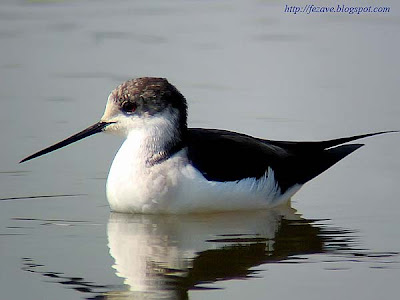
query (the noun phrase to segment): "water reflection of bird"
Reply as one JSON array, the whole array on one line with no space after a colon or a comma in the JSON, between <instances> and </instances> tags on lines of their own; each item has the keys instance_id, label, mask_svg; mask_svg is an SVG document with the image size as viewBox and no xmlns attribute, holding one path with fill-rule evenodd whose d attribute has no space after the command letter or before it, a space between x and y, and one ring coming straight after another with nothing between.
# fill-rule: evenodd
<instances>
[{"instance_id":1,"label":"water reflection of bird","mask_svg":"<svg viewBox=\"0 0 400 300\"><path fill-rule=\"evenodd\" d=\"M335 239L340 239L343 234L340 230L332 230L325 236L322 227L313 226L311 221L303 220L291 207L280 207L271 210L255 212L223 213L207 215L163 216L139 215L112 213L108 225L108 236L110 252L115 261L114 267L118 276L124 278L124 283L129 286L129 290L116 296L109 295L109 299L126 299L121 296L134 299L188 299L188 290L205 286L216 281L249 277L255 272L253 267L270 262L277 262L290 259L298 255L324 252L327 246L326 241L330 240L330 250L334 249ZM349 249L351 241L344 239L336 245L340 248Z\"/></svg>"},{"instance_id":2,"label":"water reflection of bird","mask_svg":"<svg viewBox=\"0 0 400 300\"><path fill-rule=\"evenodd\" d=\"M100 122L65 140L25 158L21 162L40 156L91 135L102 131L115 133L124 136L126 140L118 152L111 167L107 183L107 196L112 210L120 212L170 213L209 211L244 210L271 207L285 202L305 183L321 173L363 145L361 144L341 144L380 133L369 134L318 142L290 142L265 140L229 131L212 129L187 128L187 107L185 97L164 78L152 78L146 77L127 81L120 85L110 94L104 114Z\"/></svg>"},{"instance_id":3,"label":"water reflection of bird","mask_svg":"<svg viewBox=\"0 0 400 300\"><path fill-rule=\"evenodd\" d=\"M352 232L327 225L325 221L303 219L293 208L282 206L273 209L255 212L236 212L201 215L140 215L112 213L109 218L107 231L109 252L114 260L115 274L123 279L125 285L105 284L103 276L100 283L95 280L96 276L90 268L84 273L69 274L49 267L28 257L22 258L22 270L43 276L46 283L59 284L63 287L74 290L86 299L136 299L188 299L189 290L218 287L218 281L249 278L262 275L259 270L264 269L268 264L281 262L299 264L307 262L312 254L325 254L322 260L332 261L333 255L336 262L357 263L364 261L369 265L373 262L379 262L382 257L380 268L389 267L388 262L397 262L399 253L395 252L379 253L360 249L359 244L355 242ZM81 270L83 254L78 251L78 255L68 257L69 270ZM96 262L108 265L109 260L105 258ZM94 253L99 250L95 242L96 248L87 253Z\"/></svg>"}]
</instances>

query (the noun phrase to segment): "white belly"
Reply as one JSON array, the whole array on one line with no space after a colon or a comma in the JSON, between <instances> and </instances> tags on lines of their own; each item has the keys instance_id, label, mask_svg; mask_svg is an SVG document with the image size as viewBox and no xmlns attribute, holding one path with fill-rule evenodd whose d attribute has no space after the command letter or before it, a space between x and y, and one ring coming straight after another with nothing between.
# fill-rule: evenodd
<instances>
[{"instance_id":1,"label":"white belly","mask_svg":"<svg viewBox=\"0 0 400 300\"><path fill-rule=\"evenodd\" d=\"M245 210L273 207L287 201L302 185L297 185L282 194L274 178L273 171L269 168L268 175L257 180L249 178L233 182L216 182L206 180L201 173L190 164L186 155L186 149L182 150L167 160L163 162L147 168L144 162L140 160L141 155L140 144L136 139L128 138L117 153L110 170L107 182L107 196L111 209L117 212L132 213L136 212L143 213L184 213L214 211Z\"/></svg>"}]
</instances>

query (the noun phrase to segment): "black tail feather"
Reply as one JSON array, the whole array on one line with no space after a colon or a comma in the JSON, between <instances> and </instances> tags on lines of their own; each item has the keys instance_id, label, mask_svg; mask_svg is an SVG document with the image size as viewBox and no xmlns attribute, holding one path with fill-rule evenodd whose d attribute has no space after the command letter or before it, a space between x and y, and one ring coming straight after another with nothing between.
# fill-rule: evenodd
<instances>
[{"instance_id":1,"label":"black tail feather","mask_svg":"<svg viewBox=\"0 0 400 300\"><path fill-rule=\"evenodd\" d=\"M284 164L283 167L276 172L282 191L285 191L295 184L304 184L325 171L344 158L364 145L365 144L350 144L346 145L340 145L336 147L324 150L315 151L307 155L297 156L288 161L288 164Z\"/></svg>"},{"instance_id":2,"label":"black tail feather","mask_svg":"<svg viewBox=\"0 0 400 300\"><path fill-rule=\"evenodd\" d=\"M335 139L322 141L313 141L299 142L285 141L263 140L259 139L260 141L265 143L274 145L285 148L290 150L299 152L304 151L323 150L349 142L368 137L389 133L395 133L400 132L396 130L394 131L384 131L353 136Z\"/></svg>"},{"instance_id":3,"label":"black tail feather","mask_svg":"<svg viewBox=\"0 0 400 300\"><path fill-rule=\"evenodd\" d=\"M315 162L308 171L308 176L304 177L304 183L308 181L322 173L344 158L364 145L365 144L349 144L347 145L342 145L332 148L325 150L321 155Z\"/></svg>"},{"instance_id":4,"label":"black tail feather","mask_svg":"<svg viewBox=\"0 0 400 300\"><path fill-rule=\"evenodd\" d=\"M316 143L320 143L321 147L324 149L330 148L335 146L343 144L349 142L364 138L373 136L378 135L389 133L395 133L400 131L380 131L382 132L378 132L372 133L359 135L348 137L341 138L330 140L320 142L316 142Z\"/></svg>"}]
</instances>

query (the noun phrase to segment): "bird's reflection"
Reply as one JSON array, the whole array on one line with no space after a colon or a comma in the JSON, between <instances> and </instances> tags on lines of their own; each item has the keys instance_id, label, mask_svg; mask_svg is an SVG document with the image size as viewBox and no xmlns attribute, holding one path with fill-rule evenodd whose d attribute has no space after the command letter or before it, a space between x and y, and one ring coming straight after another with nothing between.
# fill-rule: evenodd
<instances>
[{"instance_id":1,"label":"bird's reflection","mask_svg":"<svg viewBox=\"0 0 400 300\"><path fill-rule=\"evenodd\" d=\"M303 219L292 207L286 206L269 210L250 212L226 213L202 215L137 215L113 213L109 217L107 233L109 251L114 261L115 274L123 279L125 285L102 285L90 280L91 275L67 275L62 272L50 270L45 266L31 258L23 258L23 270L32 273L40 274L46 278L52 278L51 282L58 283L84 294L86 299L188 299L188 291L193 289L218 288L217 281L244 278L249 278L258 272L255 267L266 264L280 262L301 263L307 261L308 255L318 253L339 254L345 260L358 261L364 257L368 261L377 257L397 257L398 253L371 253L355 248L354 235L349 231L327 225L327 221Z\"/></svg>"},{"instance_id":2,"label":"bird's reflection","mask_svg":"<svg viewBox=\"0 0 400 300\"><path fill-rule=\"evenodd\" d=\"M115 213L111 213L108 224L108 244L111 256L115 259L114 267L116 274L124 279L124 283L129 286L129 290L123 296L137 299L141 295L147 298L180 299L188 299L187 290L192 289L209 287L208 283L229 279L250 277L254 271L253 267L266 263L292 259L299 255L324 252L328 236L324 236L322 227L313 226L311 221L302 219L293 208L286 206L267 211L176 216L131 215ZM341 231L330 230L330 237L342 235ZM109 299L118 299L122 294L109 295ZM344 240L338 244L347 247Z\"/></svg>"}]
</instances>

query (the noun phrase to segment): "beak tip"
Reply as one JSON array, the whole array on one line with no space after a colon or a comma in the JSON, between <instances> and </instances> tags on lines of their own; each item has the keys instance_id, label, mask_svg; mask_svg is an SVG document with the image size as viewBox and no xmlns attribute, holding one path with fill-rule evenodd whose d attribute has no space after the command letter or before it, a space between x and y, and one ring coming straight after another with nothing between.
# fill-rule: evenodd
<instances>
[{"instance_id":1,"label":"beak tip","mask_svg":"<svg viewBox=\"0 0 400 300\"><path fill-rule=\"evenodd\" d=\"M29 156L27 157L26 157L23 159L19 161L19 164L23 163L33 158L34 157Z\"/></svg>"}]
</instances>

